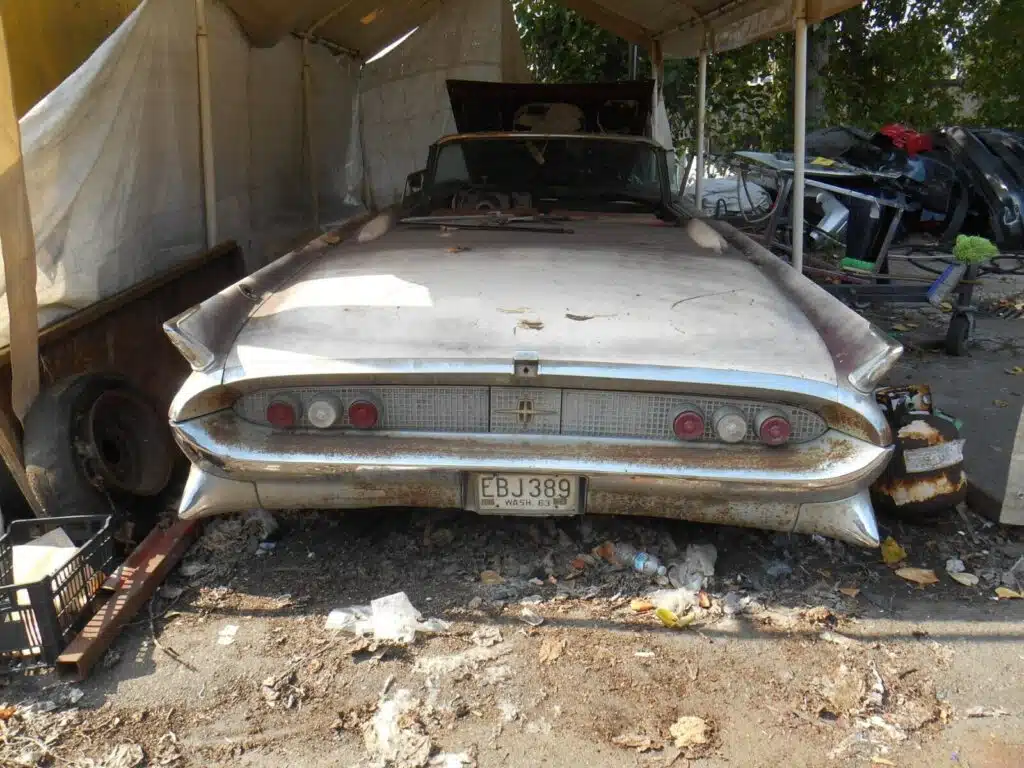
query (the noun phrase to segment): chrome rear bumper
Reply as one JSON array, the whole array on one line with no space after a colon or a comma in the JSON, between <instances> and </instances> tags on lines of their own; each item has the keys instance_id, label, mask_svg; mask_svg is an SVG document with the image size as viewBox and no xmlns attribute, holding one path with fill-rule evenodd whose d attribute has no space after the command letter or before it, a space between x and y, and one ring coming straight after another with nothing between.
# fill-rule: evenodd
<instances>
[{"instance_id":1,"label":"chrome rear bumper","mask_svg":"<svg viewBox=\"0 0 1024 768\"><path fill-rule=\"evenodd\" d=\"M775 451L753 446L717 447L654 443L646 447L624 442L555 437L512 438L500 435L402 434L347 435L305 432L282 433L239 420L229 410L173 425L177 440L194 465L179 511L180 517L195 518L262 506L271 509L345 509L375 507L460 508L478 512L469 479L474 472L541 472L576 475L585 480L583 506L585 513L656 516L825 535L863 546L878 546L878 536L867 488L885 467L891 451L831 430L818 440Z\"/></svg>"}]
</instances>

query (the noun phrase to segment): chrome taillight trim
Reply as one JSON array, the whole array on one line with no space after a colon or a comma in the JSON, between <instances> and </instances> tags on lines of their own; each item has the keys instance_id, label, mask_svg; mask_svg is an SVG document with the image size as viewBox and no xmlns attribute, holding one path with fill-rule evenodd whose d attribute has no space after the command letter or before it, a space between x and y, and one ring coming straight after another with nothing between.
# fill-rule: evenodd
<instances>
[{"instance_id":1,"label":"chrome taillight trim","mask_svg":"<svg viewBox=\"0 0 1024 768\"><path fill-rule=\"evenodd\" d=\"M492 434L553 435L669 441L678 441L672 423L680 411L695 407L704 414L705 432L696 442L718 442L711 414L722 407L738 407L749 424L743 443L761 444L753 424L759 411L768 408L785 416L792 426L791 443L807 442L821 436L828 429L824 418L806 409L765 401L700 396L535 387L371 386L367 387L318 387L265 390L245 395L235 402L235 412L248 421L265 425L266 406L275 398L287 394L302 403L297 428L316 429L307 419L309 403L327 394L338 398L344 409L332 429L350 429L346 407L355 400L369 398L377 404L381 415L376 430Z\"/></svg>"}]
</instances>

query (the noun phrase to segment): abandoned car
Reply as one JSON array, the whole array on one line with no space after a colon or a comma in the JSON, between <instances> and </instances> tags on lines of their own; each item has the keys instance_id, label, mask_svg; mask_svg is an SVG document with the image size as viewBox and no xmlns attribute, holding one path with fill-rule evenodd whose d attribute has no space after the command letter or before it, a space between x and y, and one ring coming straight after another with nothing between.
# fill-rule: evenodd
<instances>
[{"instance_id":1,"label":"abandoned car","mask_svg":"<svg viewBox=\"0 0 1024 768\"><path fill-rule=\"evenodd\" d=\"M463 125L430 148L426 169L410 176L404 205L370 221L341 240L321 237L165 324L167 333L195 369L173 402L170 417L176 439L194 466L179 511L185 519L247 509L458 508L503 516L605 514L658 516L820 534L871 547L879 541L868 488L889 462L893 437L872 391L901 353L900 345L764 249L723 223L701 220L673 197L666 149L638 131L602 131L599 107L524 85L496 100L494 124ZM556 132L543 119L538 102L562 104ZM467 115L452 92L457 120Z\"/></svg>"}]
</instances>

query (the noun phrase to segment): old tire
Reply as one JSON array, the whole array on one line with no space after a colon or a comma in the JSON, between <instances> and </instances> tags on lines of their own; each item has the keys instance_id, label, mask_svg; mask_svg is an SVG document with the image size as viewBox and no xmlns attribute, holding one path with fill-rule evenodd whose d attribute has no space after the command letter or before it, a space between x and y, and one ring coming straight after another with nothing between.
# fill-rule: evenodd
<instances>
[{"instance_id":1,"label":"old tire","mask_svg":"<svg viewBox=\"0 0 1024 768\"><path fill-rule=\"evenodd\" d=\"M29 483L46 515L114 514L136 515L146 499L160 493L169 484L175 453L166 420L139 390L118 375L90 373L74 376L57 383L39 396L26 417L24 435L24 457Z\"/></svg>"},{"instance_id":2,"label":"old tire","mask_svg":"<svg viewBox=\"0 0 1024 768\"><path fill-rule=\"evenodd\" d=\"M948 355L955 356L966 356L968 349L968 343L972 328L971 316L965 313L957 313L950 319L945 340L945 348Z\"/></svg>"}]
</instances>

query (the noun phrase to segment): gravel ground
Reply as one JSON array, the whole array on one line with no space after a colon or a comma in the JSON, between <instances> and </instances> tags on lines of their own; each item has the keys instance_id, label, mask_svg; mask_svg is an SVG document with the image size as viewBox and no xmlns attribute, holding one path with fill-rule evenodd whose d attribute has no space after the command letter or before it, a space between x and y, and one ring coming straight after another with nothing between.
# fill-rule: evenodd
<instances>
[{"instance_id":1,"label":"gravel ground","mask_svg":"<svg viewBox=\"0 0 1024 768\"><path fill-rule=\"evenodd\" d=\"M998 528L965 510L930 529L889 523L886 529L908 553L900 565L884 564L878 554L819 539L669 521L587 518L552 521L395 511L281 517L281 537L272 551L257 557L259 536L235 517L213 522L153 603L158 648L146 616L124 633L88 682L75 687L47 676L10 676L0 698L10 709L0 709L0 765L133 766L137 765L342 766L726 766L1020 766L1024 761L1021 635L1024 600L996 600L994 590L1024 551L1019 531ZM684 629L666 628L643 599L660 586L650 578L614 566L592 553L606 540L634 543L672 563L685 558L688 544L713 543L719 556L703 602ZM423 614L450 622L449 628L407 642L379 641L323 627L329 611L402 591ZM920 587L895 575L899 565L934 569L939 583ZM947 559L959 558L980 583L966 588L944 573Z\"/></svg>"}]
</instances>

